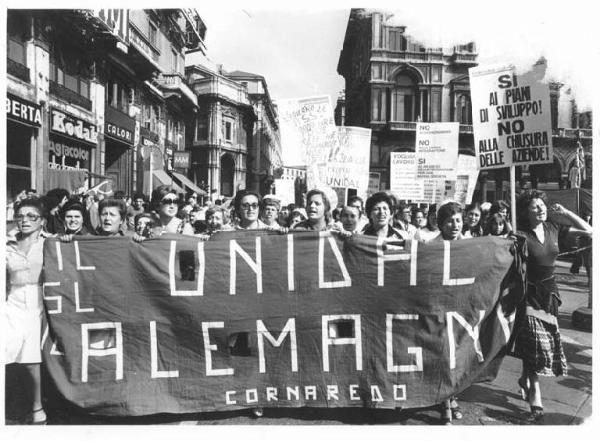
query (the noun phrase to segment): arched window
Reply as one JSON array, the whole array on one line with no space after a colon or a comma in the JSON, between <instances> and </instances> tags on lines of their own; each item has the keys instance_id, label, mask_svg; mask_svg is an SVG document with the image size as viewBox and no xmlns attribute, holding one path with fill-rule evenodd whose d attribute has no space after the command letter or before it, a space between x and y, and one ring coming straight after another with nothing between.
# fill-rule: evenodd
<instances>
[{"instance_id":1,"label":"arched window","mask_svg":"<svg viewBox=\"0 0 600 441\"><path fill-rule=\"evenodd\" d=\"M396 83L392 93L391 101L392 113L392 121L416 121L417 105L416 83L408 75L401 74L396 77Z\"/></svg>"},{"instance_id":2,"label":"arched window","mask_svg":"<svg viewBox=\"0 0 600 441\"><path fill-rule=\"evenodd\" d=\"M461 94L458 100L457 111L457 121L461 124L468 124L468 125L472 124L471 100L469 96L465 94Z\"/></svg>"}]
</instances>

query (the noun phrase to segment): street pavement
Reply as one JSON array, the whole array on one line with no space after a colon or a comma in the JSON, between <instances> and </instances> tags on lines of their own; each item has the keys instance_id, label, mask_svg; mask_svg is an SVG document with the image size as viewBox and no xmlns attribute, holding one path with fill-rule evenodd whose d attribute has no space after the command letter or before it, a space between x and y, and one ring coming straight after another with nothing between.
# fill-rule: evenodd
<instances>
[{"instance_id":1,"label":"street pavement","mask_svg":"<svg viewBox=\"0 0 600 441\"><path fill-rule=\"evenodd\" d=\"M570 262L559 262L556 273L563 302L558 320L569 369L568 375L563 377L540 377L545 414L541 420L534 423L529 420L529 404L521 399L517 382L521 369L520 360L510 357L504 358L497 378L491 382L475 383L457 396L464 415L461 420L454 420L453 425L481 426L492 425L580 425L592 416L592 333L574 328L571 317L574 310L588 305L588 289L585 269L581 267L580 274L574 275L569 272ZM49 413L49 424L167 424L190 425L339 425L343 424L368 425L441 425L436 407L418 409L400 410L366 409L265 409L263 418L255 418L249 410L180 415L157 415L133 418L91 418L75 411L57 410ZM7 409L7 424L18 423L14 408Z\"/></svg>"}]
</instances>

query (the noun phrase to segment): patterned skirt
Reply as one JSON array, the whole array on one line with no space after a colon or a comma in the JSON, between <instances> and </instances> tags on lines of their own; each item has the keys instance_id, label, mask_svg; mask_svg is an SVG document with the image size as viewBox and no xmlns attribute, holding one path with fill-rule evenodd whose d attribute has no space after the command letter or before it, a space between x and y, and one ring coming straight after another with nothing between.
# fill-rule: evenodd
<instances>
[{"instance_id":1,"label":"patterned skirt","mask_svg":"<svg viewBox=\"0 0 600 441\"><path fill-rule=\"evenodd\" d=\"M561 341L559 329L557 325L552 324L530 315L526 315L517 332L514 349L514 355L522 360L528 369L544 376L559 376L567 374L567 364Z\"/></svg>"}]
</instances>

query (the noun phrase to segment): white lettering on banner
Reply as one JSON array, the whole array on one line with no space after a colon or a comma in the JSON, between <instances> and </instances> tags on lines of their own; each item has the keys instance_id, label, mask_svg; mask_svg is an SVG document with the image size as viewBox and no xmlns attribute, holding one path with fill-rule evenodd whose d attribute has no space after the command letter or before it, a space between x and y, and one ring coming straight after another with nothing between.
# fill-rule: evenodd
<instances>
[{"instance_id":1,"label":"white lettering on banner","mask_svg":"<svg viewBox=\"0 0 600 441\"><path fill-rule=\"evenodd\" d=\"M327 385L327 399L328 401L332 399L339 400L339 395L338 397L339 390L337 385Z\"/></svg>"},{"instance_id":2,"label":"white lettering on banner","mask_svg":"<svg viewBox=\"0 0 600 441\"><path fill-rule=\"evenodd\" d=\"M236 295L236 265L237 261L236 257L238 253L256 274L256 289L258 294L262 293L262 276L261 243L261 237L256 237L255 245L256 255L256 261L253 261L246 251L234 240L230 240L230 295Z\"/></svg>"},{"instance_id":3,"label":"white lettering on banner","mask_svg":"<svg viewBox=\"0 0 600 441\"><path fill-rule=\"evenodd\" d=\"M404 401L407 399L406 392L406 385L402 384L404 385L394 385L393 392L394 390L394 400L397 401ZM403 395L398 395L399 390L400 392L401 390L402 394Z\"/></svg>"},{"instance_id":4,"label":"white lettering on banner","mask_svg":"<svg viewBox=\"0 0 600 441\"><path fill-rule=\"evenodd\" d=\"M323 362L323 368L324 372L329 372L329 345L355 345L356 365L356 371L362 371L362 343L361 320L361 316L357 314L342 314L340 315L322 315L322 340ZM329 338L329 322L337 320L349 320L353 321L354 335L356 337L346 338Z\"/></svg>"},{"instance_id":5,"label":"white lettering on banner","mask_svg":"<svg viewBox=\"0 0 600 441\"><path fill-rule=\"evenodd\" d=\"M57 264L57 268L59 272L62 271L63 271L63 262L61 248L61 243L62 242L58 241L54 244L56 244Z\"/></svg>"},{"instance_id":6,"label":"white lettering on banner","mask_svg":"<svg viewBox=\"0 0 600 441\"><path fill-rule=\"evenodd\" d=\"M63 134L95 144L97 143L97 139L98 131L96 126L73 116L66 114L57 109L51 109L51 130Z\"/></svg>"},{"instance_id":7,"label":"white lettering on banner","mask_svg":"<svg viewBox=\"0 0 600 441\"><path fill-rule=\"evenodd\" d=\"M454 333L453 321L455 320L466 330L468 334L473 340L473 344L479 363L483 362L484 360L479 338L479 326L485 315L485 310L479 310L479 318L477 322L474 326L471 326L461 315L454 311L446 312L446 320L449 345L449 353L450 369L454 369L456 366L456 345Z\"/></svg>"},{"instance_id":8,"label":"white lettering on banner","mask_svg":"<svg viewBox=\"0 0 600 441\"><path fill-rule=\"evenodd\" d=\"M88 382L88 365L90 357L94 357L115 356L115 380L123 380L123 349L122 326L121 322L102 322L100 323L85 323L81 324L82 365L81 376L81 380L84 384ZM100 330L114 330L115 334L115 346L111 347L99 349L90 347L89 338L89 332L93 330L97 331Z\"/></svg>"},{"instance_id":9,"label":"white lettering on banner","mask_svg":"<svg viewBox=\"0 0 600 441\"><path fill-rule=\"evenodd\" d=\"M418 372L423 371L423 364L422 347L408 347L407 352L415 356L415 363L407 365L394 365L393 358L393 320L419 320L419 314L386 314L386 343L387 365L387 372Z\"/></svg>"},{"instance_id":10,"label":"white lettering on banner","mask_svg":"<svg viewBox=\"0 0 600 441\"><path fill-rule=\"evenodd\" d=\"M444 248L443 271L443 285L452 286L474 284L476 278L464 278L450 279L450 242L445 240L443 242Z\"/></svg>"},{"instance_id":11,"label":"white lettering on banner","mask_svg":"<svg viewBox=\"0 0 600 441\"><path fill-rule=\"evenodd\" d=\"M319 288L332 288L351 287L351 280L340 251L335 240L328 231L322 231L319 235L319 251L318 255L319 263L318 261L319 275ZM327 237L332 250L343 276L343 280L335 281L325 282L324 277L324 258L325 238Z\"/></svg>"},{"instance_id":12,"label":"white lettering on banner","mask_svg":"<svg viewBox=\"0 0 600 441\"><path fill-rule=\"evenodd\" d=\"M267 401L278 401L277 392L277 388L273 387L267 387L266 390L267 397Z\"/></svg>"},{"instance_id":13,"label":"white lettering on banner","mask_svg":"<svg viewBox=\"0 0 600 441\"><path fill-rule=\"evenodd\" d=\"M177 241L173 240L170 245L169 264L169 273L170 295L173 296L203 296L204 279L205 271L205 265L204 242L199 241L197 245L197 251L196 256L198 267L196 274L197 286L197 290L177 290L176 287L175 266Z\"/></svg>"},{"instance_id":14,"label":"white lettering on banner","mask_svg":"<svg viewBox=\"0 0 600 441\"><path fill-rule=\"evenodd\" d=\"M156 321L150 321L150 332L151 354L151 378L174 378L179 377L179 370L167 371L158 371L158 347L157 336Z\"/></svg>"},{"instance_id":15,"label":"white lettering on banner","mask_svg":"<svg viewBox=\"0 0 600 441\"><path fill-rule=\"evenodd\" d=\"M227 391L225 394L226 399L225 400L226 404L237 404L237 401L233 400L231 397L231 396L236 394L236 392L234 391Z\"/></svg>"},{"instance_id":16,"label":"white lettering on banner","mask_svg":"<svg viewBox=\"0 0 600 441\"><path fill-rule=\"evenodd\" d=\"M87 270L91 270L93 271L96 269L95 266L82 266L81 264L80 257L80 253L78 241L73 241L73 245L75 250L76 262L76 269L79 271Z\"/></svg>"},{"instance_id":17,"label":"white lettering on banner","mask_svg":"<svg viewBox=\"0 0 600 441\"><path fill-rule=\"evenodd\" d=\"M22 102L7 96L6 102L6 106L7 114L21 120L35 124L41 126L42 121L41 112L41 107L37 106L33 106L24 102Z\"/></svg>"},{"instance_id":18,"label":"white lettering on banner","mask_svg":"<svg viewBox=\"0 0 600 441\"><path fill-rule=\"evenodd\" d=\"M406 388L406 384L393 384L391 390L387 390L381 386L376 384L363 385L363 398L359 394L360 389L358 384L351 384L346 387L335 384L327 384L320 388L315 385L308 385L304 386L304 399L309 400L316 401L319 394L322 399L329 401L340 401L347 397L351 401L359 401L362 399L375 403L384 401L384 395L391 396L394 401L406 401L407 397ZM234 397L239 393L245 396L245 404L255 404L265 399L267 402L284 400L300 402L300 386L295 386L285 386L286 392L280 397L278 393L279 389L273 386L265 386L264 389L253 388L242 391L230 390L224 392L225 404L230 405L239 404Z\"/></svg>"},{"instance_id":19,"label":"white lettering on banner","mask_svg":"<svg viewBox=\"0 0 600 441\"><path fill-rule=\"evenodd\" d=\"M510 323L514 323L516 312L514 312L507 318L504 314L502 307L501 302L499 302L496 308L496 313L504 334L506 342L508 342L510 337L511 333Z\"/></svg>"},{"instance_id":20,"label":"white lettering on banner","mask_svg":"<svg viewBox=\"0 0 600 441\"><path fill-rule=\"evenodd\" d=\"M413 240L411 246L411 254L402 254L398 253L390 254L384 254L384 250L383 247L385 243L385 238L378 237L377 242L377 248L378 286L384 286L384 263L394 261L404 261L413 259L410 266L410 286L416 286L416 274L417 268L416 259L417 241Z\"/></svg>"},{"instance_id":21,"label":"white lettering on banner","mask_svg":"<svg viewBox=\"0 0 600 441\"><path fill-rule=\"evenodd\" d=\"M50 309L46 306L46 311L50 314L60 314L62 311L62 295L52 296L46 296L46 287L56 287L61 285L60 282L44 282L42 286L42 296L45 301L56 301L56 309Z\"/></svg>"},{"instance_id":22,"label":"white lettering on banner","mask_svg":"<svg viewBox=\"0 0 600 441\"><path fill-rule=\"evenodd\" d=\"M289 318L277 339L273 338L273 337L264 324L262 320L257 320L257 334L259 358L259 373L266 373L266 366L264 350L264 344L263 337L267 339L274 347L280 347L288 334L290 337L291 365L292 372L297 372L298 370L296 333L295 318Z\"/></svg>"},{"instance_id":23,"label":"white lettering on banner","mask_svg":"<svg viewBox=\"0 0 600 441\"><path fill-rule=\"evenodd\" d=\"M246 390L246 402L249 403L257 403L258 401L258 393L257 389L250 389Z\"/></svg>"},{"instance_id":24,"label":"white lettering on banner","mask_svg":"<svg viewBox=\"0 0 600 441\"><path fill-rule=\"evenodd\" d=\"M316 401L317 399L317 391L316 386L312 385L310 386L306 386L304 387L305 395L305 400L307 400L311 399Z\"/></svg>"},{"instance_id":25,"label":"white lettering on banner","mask_svg":"<svg viewBox=\"0 0 600 441\"><path fill-rule=\"evenodd\" d=\"M81 308L80 305L79 284L79 282L75 281L74 284L74 294L75 298L76 310L77 313L81 313L94 312L94 308Z\"/></svg>"},{"instance_id":26,"label":"white lettering on banner","mask_svg":"<svg viewBox=\"0 0 600 441\"><path fill-rule=\"evenodd\" d=\"M294 274L294 249L293 234L287 234L287 271L288 287L288 291L294 291L295 287Z\"/></svg>"},{"instance_id":27,"label":"white lettering on banner","mask_svg":"<svg viewBox=\"0 0 600 441\"><path fill-rule=\"evenodd\" d=\"M206 371L206 375L209 376L234 375L234 369L232 368L213 369L212 364L212 352L218 350L216 345L210 344L210 339L209 330L212 328L224 328L224 322L202 322L202 328L204 348L205 355Z\"/></svg>"}]
</instances>

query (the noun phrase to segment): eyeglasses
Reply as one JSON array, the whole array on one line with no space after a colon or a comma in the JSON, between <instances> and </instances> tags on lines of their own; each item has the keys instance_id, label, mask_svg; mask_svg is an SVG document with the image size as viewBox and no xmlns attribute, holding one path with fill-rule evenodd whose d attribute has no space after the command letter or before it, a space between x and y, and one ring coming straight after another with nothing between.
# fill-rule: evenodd
<instances>
[{"instance_id":1,"label":"eyeglasses","mask_svg":"<svg viewBox=\"0 0 600 441\"><path fill-rule=\"evenodd\" d=\"M40 215L30 214L23 215L19 214L19 215L14 216L14 218L17 222L22 221L26 218L28 220L34 222L38 221L41 217Z\"/></svg>"},{"instance_id":2,"label":"eyeglasses","mask_svg":"<svg viewBox=\"0 0 600 441\"><path fill-rule=\"evenodd\" d=\"M250 210L248 209L256 210L258 207L259 206L258 203L254 203L250 204L248 203L244 203L240 205L243 210Z\"/></svg>"},{"instance_id":3,"label":"eyeglasses","mask_svg":"<svg viewBox=\"0 0 600 441\"><path fill-rule=\"evenodd\" d=\"M161 200L161 204L165 204L165 205L169 204L173 204L174 205L178 204L178 199L166 198Z\"/></svg>"}]
</instances>

